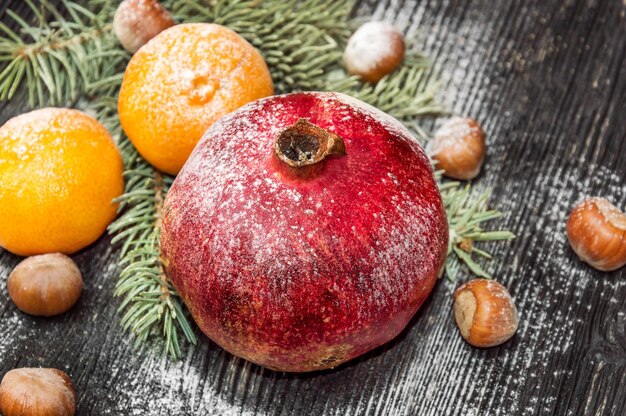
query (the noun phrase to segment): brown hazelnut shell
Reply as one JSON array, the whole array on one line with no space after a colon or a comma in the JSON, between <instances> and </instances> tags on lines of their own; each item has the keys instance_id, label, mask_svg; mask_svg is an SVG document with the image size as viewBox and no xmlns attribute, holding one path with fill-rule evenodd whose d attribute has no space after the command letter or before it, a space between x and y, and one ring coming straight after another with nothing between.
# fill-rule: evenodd
<instances>
[{"instance_id":1,"label":"brown hazelnut shell","mask_svg":"<svg viewBox=\"0 0 626 416\"><path fill-rule=\"evenodd\" d=\"M0 385L0 410L4 416L71 416L75 415L76 395L72 381L66 373L58 369L46 368L21 368L12 370L5 374Z\"/></svg>"},{"instance_id":2,"label":"brown hazelnut shell","mask_svg":"<svg viewBox=\"0 0 626 416\"><path fill-rule=\"evenodd\" d=\"M484 131L474 119L455 117L446 122L435 134L429 145L429 151L432 157L437 163L437 168L444 170L445 175L454 179L467 180L475 178L480 172L486 152L485 135Z\"/></svg>"},{"instance_id":3,"label":"brown hazelnut shell","mask_svg":"<svg viewBox=\"0 0 626 416\"><path fill-rule=\"evenodd\" d=\"M52 253L29 257L18 264L8 277L7 288L11 299L20 310L33 316L54 316L66 312L79 300L83 287L83 279L80 271L72 259L60 253Z\"/></svg>"},{"instance_id":4,"label":"brown hazelnut shell","mask_svg":"<svg viewBox=\"0 0 626 416\"><path fill-rule=\"evenodd\" d=\"M355 31L348 41L344 51L343 60L348 73L359 76L366 82L375 83L398 68L404 60L405 52L405 45L404 36L392 26L383 22L367 22Z\"/></svg>"},{"instance_id":5,"label":"brown hazelnut shell","mask_svg":"<svg viewBox=\"0 0 626 416\"><path fill-rule=\"evenodd\" d=\"M169 12L155 0L124 0L119 5L114 16L113 25L113 30L124 49L133 54L149 41L165 29L175 25L175 22Z\"/></svg>"},{"instance_id":6,"label":"brown hazelnut shell","mask_svg":"<svg viewBox=\"0 0 626 416\"><path fill-rule=\"evenodd\" d=\"M507 289L498 282L487 279L476 279L466 283L458 288L454 294L454 312L455 320L463 338L472 346L485 348L500 345L509 340L517 330L519 322L517 309Z\"/></svg>"},{"instance_id":7,"label":"brown hazelnut shell","mask_svg":"<svg viewBox=\"0 0 626 416\"><path fill-rule=\"evenodd\" d=\"M568 218L566 229L569 242L572 248L581 259L595 268L602 271L611 271L616 270L626 265L626 215L606 199L597 197L588 199L575 207Z\"/></svg>"}]
</instances>

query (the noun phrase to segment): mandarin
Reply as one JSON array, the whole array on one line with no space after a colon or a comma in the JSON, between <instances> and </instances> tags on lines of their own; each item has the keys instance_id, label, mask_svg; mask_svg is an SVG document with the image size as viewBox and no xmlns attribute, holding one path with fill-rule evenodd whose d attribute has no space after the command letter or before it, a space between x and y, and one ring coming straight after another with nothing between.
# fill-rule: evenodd
<instances>
[{"instance_id":1,"label":"mandarin","mask_svg":"<svg viewBox=\"0 0 626 416\"><path fill-rule=\"evenodd\" d=\"M237 33L221 25L198 23L177 25L162 32L147 43L132 57L126 69L119 96L118 108L121 124L126 134L142 156L156 168L170 174L177 174L208 127L223 116L247 103L273 94L273 85L267 65L257 50Z\"/></svg>"},{"instance_id":2,"label":"mandarin","mask_svg":"<svg viewBox=\"0 0 626 416\"><path fill-rule=\"evenodd\" d=\"M62 108L45 108L20 115L9 120L0 129L0 246L18 255L32 255L55 252L70 254L82 249L96 240L116 216L117 206L112 201L123 192L122 158L111 136L105 127L92 117L80 111Z\"/></svg>"}]
</instances>

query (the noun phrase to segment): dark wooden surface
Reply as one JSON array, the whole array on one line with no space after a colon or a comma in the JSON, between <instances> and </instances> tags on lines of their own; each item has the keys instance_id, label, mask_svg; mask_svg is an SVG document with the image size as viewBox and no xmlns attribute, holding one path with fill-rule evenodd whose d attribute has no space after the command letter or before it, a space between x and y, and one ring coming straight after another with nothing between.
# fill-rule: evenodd
<instances>
[{"instance_id":1,"label":"dark wooden surface","mask_svg":"<svg viewBox=\"0 0 626 416\"><path fill-rule=\"evenodd\" d=\"M79 393L78 415L270 415L536 415L626 415L626 270L600 274L581 263L567 246L563 225L570 208L588 194L606 196L624 210L626 204L626 4L622 0L445 1L398 1L362 2L355 14L391 21L408 33L417 35L419 46L432 58L446 90L442 98L457 113L473 116L482 122L489 136L486 168L475 185L494 188L493 204L508 213L499 223L520 236L513 243L494 246L497 257L487 267L513 294L522 319L515 339L498 348L483 350L471 348L459 337L451 314L451 295L457 284L441 280L430 299L400 338L356 361L330 372L301 375L274 373L230 356L205 338L178 363L162 357L155 347L134 351L128 336L119 330L118 299L112 298L118 253L107 236L75 257L86 279L86 289L78 305L71 312L53 319L36 319L18 312L6 294L6 277L19 258L0 250L0 375L15 367L32 366L57 367L70 373ZM1 104L0 123L24 110L23 101ZM5 7L22 8L20 0L0 1L0 18L6 22Z\"/></svg>"}]
</instances>

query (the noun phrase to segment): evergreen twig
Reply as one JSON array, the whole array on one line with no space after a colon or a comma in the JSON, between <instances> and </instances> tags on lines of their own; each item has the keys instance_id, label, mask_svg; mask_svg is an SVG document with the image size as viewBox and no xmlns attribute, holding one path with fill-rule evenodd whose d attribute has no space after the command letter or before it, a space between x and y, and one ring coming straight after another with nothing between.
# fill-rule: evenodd
<instances>
[{"instance_id":1,"label":"evergreen twig","mask_svg":"<svg viewBox=\"0 0 626 416\"><path fill-rule=\"evenodd\" d=\"M282 1L272 0L172 0L165 2L179 22L210 22L224 25L234 30L245 38L260 51L268 64L278 94L302 90L311 90L322 89L325 76L329 69L337 66L341 59L342 47L351 32L351 26L349 16L355 2L351 0L307 0L303 1L291 0Z\"/></svg>"},{"instance_id":2,"label":"evergreen twig","mask_svg":"<svg viewBox=\"0 0 626 416\"><path fill-rule=\"evenodd\" d=\"M119 199L122 215L109 227L109 231L116 234L112 242L121 244L121 264L123 268L116 286L115 295L125 297L118 310L124 312L121 322L123 328L132 331L136 336L136 347L146 341L158 326L162 326L162 332L165 342L165 349L173 358L179 358L181 354L179 330L189 342L195 344L197 340L177 293L165 274L160 256L159 241L161 226L161 212L163 200L174 178L159 173L138 155L128 140L123 143L122 151L126 155L127 165L126 177L127 181L125 194Z\"/></svg>"},{"instance_id":3,"label":"evergreen twig","mask_svg":"<svg viewBox=\"0 0 626 416\"><path fill-rule=\"evenodd\" d=\"M429 67L428 63L418 55L412 59L407 60L398 70L382 79L375 85L360 82L357 77L349 76L341 69L339 74L335 74L323 83L321 89L328 91L339 91L355 97L374 106L398 119L409 127L415 127L420 116L441 114L445 112L444 108L436 102L437 84L427 83L424 78Z\"/></svg>"},{"instance_id":4,"label":"evergreen twig","mask_svg":"<svg viewBox=\"0 0 626 416\"><path fill-rule=\"evenodd\" d=\"M487 259L492 259L491 254L475 246L476 242L507 240L515 238L515 234L505 230L490 231L486 232L482 228L483 223L503 216L501 212L487 208L487 202L490 196L490 191L485 191L476 195L472 191L469 185L463 186L458 182L447 181L439 184L448 219L450 233L447 258L445 268L445 275L452 281L456 280L459 270L463 264L474 274L480 277L492 278L475 259L474 255ZM441 172L436 176L441 177Z\"/></svg>"},{"instance_id":5,"label":"evergreen twig","mask_svg":"<svg viewBox=\"0 0 626 416\"><path fill-rule=\"evenodd\" d=\"M0 73L0 100L11 99L21 86L26 83L30 106L59 105L70 105L81 96L92 92L95 83L112 75L111 70L120 71L120 64L129 56L124 51L116 47L117 41L111 30L111 20L115 2L111 1L92 0L88 8L68 0L62 0L62 11L46 1L42 1L38 7L30 0L24 0L33 15L35 23L30 24L9 9L6 13L19 27L18 31L13 30L0 21L0 62L4 68Z\"/></svg>"}]
</instances>

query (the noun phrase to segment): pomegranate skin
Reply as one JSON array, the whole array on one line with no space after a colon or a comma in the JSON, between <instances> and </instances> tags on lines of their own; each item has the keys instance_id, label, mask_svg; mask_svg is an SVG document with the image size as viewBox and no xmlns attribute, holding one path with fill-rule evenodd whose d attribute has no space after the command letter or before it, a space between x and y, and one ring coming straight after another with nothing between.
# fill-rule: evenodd
<instances>
[{"instance_id":1,"label":"pomegranate skin","mask_svg":"<svg viewBox=\"0 0 626 416\"><path fill-rule=\"evenodd\" d=\"M445 259L448 241L447 219L430 162L419 144L398 121L371 106L340 93L297 93L260 99L222 118L207 131L174 182L164 202L161 247L166 271L203 333L232 354L277 371L302 372L333 368L389 341L401 332L432 290ZM302 118L343 138L347 155L327 157L309 176L294 175L273 153L276 136Z\"/></svg>"}]
</instances>

